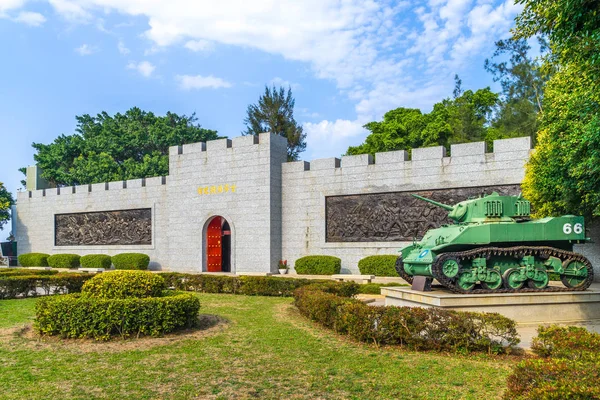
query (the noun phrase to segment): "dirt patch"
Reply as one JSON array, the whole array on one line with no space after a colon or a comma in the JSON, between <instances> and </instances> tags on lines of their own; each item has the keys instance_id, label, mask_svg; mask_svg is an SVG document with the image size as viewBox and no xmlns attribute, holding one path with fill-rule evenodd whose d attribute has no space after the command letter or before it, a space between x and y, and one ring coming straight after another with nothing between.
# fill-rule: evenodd
<instances>
[{"instance_id":1,"label":"dirt patch","mask_svg":"<svg viewBox=\"0 0 600 400\"><path fill-rule=\"evenodd\" d=\"M14 341L18 341L27 348L37 350L57 349L71 351L77 353L104 352L118 352L136 350L144 350L159 346L163 346L186 340L196 340L216 335L229 327L230 321L218 315L204 314L198 316L197 327L168 334L161 337L153 337L145 336L137 338L133 337L127 338L115 337L108 341L100 341L92 339L64 339L57 336L43 336L34 331L31 324L23 325L10 328L0 329L0 343L8 343Z\"/></svg>"}]
</instances>

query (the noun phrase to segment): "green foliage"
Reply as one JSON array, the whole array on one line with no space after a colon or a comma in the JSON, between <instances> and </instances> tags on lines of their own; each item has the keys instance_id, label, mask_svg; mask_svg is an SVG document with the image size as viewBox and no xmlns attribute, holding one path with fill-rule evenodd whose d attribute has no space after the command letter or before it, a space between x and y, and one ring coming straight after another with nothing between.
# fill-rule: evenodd
<instances>
[{"instance_id":1,"label":"green foliage","mask_svg":"<svg viewBox=\"0 0 600 400\"><path fill-rule=\"evenodd\" d=\"M147 270L150 260L149 256L145 254L139 253L122 253L111 257L111 260L116 269L125 270Z\"/></svg>"},{"instance_id":2,"label":"green foliage","mask_svg":"<svg viewBox=\"0 0 600 400\"><path fill-rule=\"evenodd\" d=\"M80 265L80 256L76 254L70 254L66 253L64 254L57 254L50 256L47 260L48 266L55 268L78 268Z\"/></svg>"},{"instance_id":3,"label":"green foliage","mask_svg":"<svg viewBox=\"0 0 600 400\"><path fill-rule=\"evenodd\" d=\"M25 253L18 256L18 260L20 265L24 267L45 267L49 266L48 263L49 254L41 253Z\"/></svg>"},{"instance_id":4,"label":"green foliage","mask_svg":"<svg viewBox=\"0 0 600 400\"><path fill-rule=\"evenodd\" d=\"M2 230L5 223L10 219L10 215L9 210L10 210L10 206L14 204L14 200L11 193L7 190L2 182L0 182L0 230Z\"/></svg>"},{"instance_id":5,"label":"green foliage","mask_svg":"<svg viewBox=\"0 0 600 400\"><path fill-rule=\"evenodd\" d=\"M405 283L389 283L383 284L373 283L370 283L366 284L361 284L359 287L359 293L364 294L377 294L375 295L381 294L381 288L388 287L390 287L409 286Z\"/></svg>"},{"instance_id":6,"label":"green foliage","mask_svg":"<svg viewBox=\"0 0 600 400\"><path fill-rule=\"evenodd\" d=\"M395 266L398 256L396 255L374 255L363 258L359 261L358 266L360 273L366 275L372 275L384 277L397 277L398 275Z\"/></svg>"},{"instance_id":7,"label":"green foliage","mask_svg":"<svg viewBox=\"0 0 600 400\"><path fill-rule=\"evenodd\" d=\"M339 274L341 269L341 259L333 256L321 255L315 255L311 256L306 256L296 260L294 268L298 274L313 275L328 275Z\"/></svg>"},{"instance_id":8,"label":"green foliage","mask_svg":"<svg viewBox=\"0 0 600 400\"><path fill-rule=\"evenodd\" d=\"M160 275L146 271L112 271L98 274L84 284L82 291L83 294L99 298L110 299L119 299L133 297L139 298L152 297L160 297L167 286L164 279Z\"/></svg>"},{"instance_id":9,"label":"green foliage","mask_svg":"<svg viewBox=\"0 0 600 400\"><path fill-rule=\"evenodd\" d=\"M38 274L0 275L0 299L7 299L29 297L34 297L38 295L38 289L42 289L46 295L53 294L68 293L72 293L81 291L82 286L86 280L92 278L92 275L71 273L51 274L47 273L55 271L36 271Z\"/></svg>"},{"instance_id":10,"label":"green foliage","mask_svg":"<svg viewBox=\"0 0 600 400\"><path fill-rule=\"evenodd\" d=\"M507 380L507 390L504 395L505 399L535 400L540 399L595 399L600 398L600 370L598 366L600 362L600 334L590 332L584 328L578 327L564 327L555 325L547 327L538 327L538 336L533 339L532 349L541 359L526 360L516 365Z\"/></svg>"},{"instance_id":11,"label":"green foliage","mask_svg":"<svg viewBox=\"0 0 600 400\"><path fill-rule=\"evenodd\" d=\"M600 57L600 15L597 11L597 3L589 0L578 0L565 2L546 0L518 0L525 8L518 18L514 32L517 38L527 38L539 35L547 37L552 53L546 60L546 67L556 71L546 85L537 147L527 166L525 180L523 184L524 193L532 203L538 217L563 214L580 214L590 218L600 216L600 156Z\"/></svg>"},{"instance_id":12,"label":"green foliage","mask_svg":"<svg viewBox=\"0 0 600 400\"><path fill-rule=\"evenodd\" d=\"M293 161L298 159L299 154L305 150L306 146L306 136L301 125L296 122L293 115L293 109L295 104L295 100L292 95L291 88L288 88L287 93L283 87L278 88L265 86L265 91L264 95L260 96L258 103L249 105L247 109L247 116L244 121L246 128L245 135L257 135L264 132L270 132L285 137L288 142L287 149L288 161Z\"/></svg>"},{"instance_id":13,"label":"green foliage","mask_svg":"<svg viewBox=\"0 0 600 400\"><path fill-rule=\"evenodd\" d=\"M112 262L111 257L107 255L101 254L92 254L86 255L81 257L80 262L82 268L97 268L110 269Z\"/></svg>"},{"instance_id":14,"label":"green foliage","mask_svg":"<svg viewBox=\"0 0 600 400\"><path fill-rule=\"evenodd\" d=\"M56 270L38 270L23 268L12 268L10 269L0 269L0 279L3 277L13 276L34 275L55 275L60 272Z\"/></svg>"},{"instance_id":15,"label":"green foliage","mask_svg":"<svg viewBox=\"0 0 600 400\"><path fill-rule=\"evenodd\" d=\"M295 304L303 315L341 334L345 334L359 341L370 342L380 345L401 345L412 349L463 352L477 351L500 352L519 343L515 322L498 314L492 313L477 313L452 311L436 308L425 308L369 306L358 300L329 293L307 286L294 291Z\"/></svg>"},{"instance_id":16,"label":"green foliage","mask_svg":"<svg viewBox=\"0 0 600 400\"><path fill-rule=\"evenodd\" d=\"M155 176L168 176L168 147L172 146L209 140L218 139L216 131L203 129L196 122L195 116L180 116L171 112L161 117L134 107L123 114L118 113L113 116L103 112L94 117L86 114L76 117L77 123L76 133L69 135L61 135L50 145L36 143L32 144L37 153L34 158L38 166L42 168L44 178L52 183L68 186L130 179Z\"/></svg>"},{"instance_id":17,"label":"green foliage","mask_svg":"<svg viewBox=\"0 0 600 400\"><path fill-rule=\"evenodd\" d=\"M200 305L199 299L195 295L187 293L162 297L108 299L76 294L43 298L36 303L36 317L34 326L39 333L49 335L59 335L65 338L82 338L87 337L105 341L115 334L124 337L145 335L160 336L178 329L195 326Z\"/></svg>"},{"instance_id":18,"label":"green foliage","mask_svg":"<svg viewBox=\"0 0 600 400\"><path fill-rule=\"evenodd\" d=\"M485 139L487 131L488 118L498 100L498 95L492 92L490 88L480 89L475 92L468 90L463 92L457 76L457 86L454 99L446 99L434 105L432 111L428 114L423 114L420 110L401 107L387 112L381 122L370 122L364 126L370 133L363 144L348 148L347 154L352 155L398 150L409 150L413 148L427 147L440 145L448 148L450 143L460 143Z\"/></svg>"}]
</instances>

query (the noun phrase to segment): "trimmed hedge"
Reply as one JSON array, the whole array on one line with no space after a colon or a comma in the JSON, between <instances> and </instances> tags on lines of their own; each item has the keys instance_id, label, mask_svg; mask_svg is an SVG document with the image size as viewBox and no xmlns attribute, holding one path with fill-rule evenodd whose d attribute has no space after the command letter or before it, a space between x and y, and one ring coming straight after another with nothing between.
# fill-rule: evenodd
<instances>
[{"instance_id":1,"label":"trimmed hedge","mask_svg":"<svg viewBox=\"0 0 600 400\"><path fill-rule=\"evenodd\" d=\"M0 280L4 277L13 276L36 275L40 276L45 275L55 275L59 273L59 271L53 270L35 270L24 268L13 268L9 269L0 269Z\"/></svg>"},{"instance_id":2,"label":"trimmed hedge","mask_svg":"<svg viewBox=\"0 0 600 400\"><path fill-rule=\"evenodd\" d=\"M341 259L333 256L321 255L304 256L296 260L294 268L297 274L314 275L328 275L339 274L341 269Z\"/></svg>"},{"instance_id":3,"label":"trimmed hedge","mask_svg":"<svg viewBox=\"0 0 600 400\"><path fill-rule=\"evenodd\" d=\"M20 265L24 267L47 267L48 265L47 259L51 256L49 254L41 253L26 253L18 256L18 260Z\"/></svg>"},{"instance_id":4,"label":"trimmed hedge","mask_svg":"<svg viewBox=\"0 0 600 400\"><path fill-rule=\"evenodd\" d=\"M34 326L39 333L50 335L59 335L65 338L83 338L87 337L99 340L107 340L113 335L124 337L145 335L160 336L178 329L195 326L200 305L199 299L190 293L161 297L110 299L96 298L90 295L76 294L43 298L36 303L36 318Z\"/></svg>"},{"instance_id":5,"label":"trimmed hedge","mask_svg":"<svg viewBox=\"0 0 600 400\"><path fill-rule=\"evenodd\" d=\"M519 342L514 321L495 313L477 313L452 311L435 308L422 308L369 306L358 300L326 292L317 287L307 286L294 291L295 304L303 315L341 334L345 334L359 341L370 342L380 345L401 345L411 349L461 352L484 351L491 353L507 351Z\"/></svg>"},{"instance_id":6,"label":"trimmed hedge","mask_svg":"<svg viewBox=\"0 0 600 400\"><path fill-rule=\"evenodd\" d=\"M397 277L399 276L395 268L395 264L398 257L397 255L374 255L363 258L359 261L358 266L360 273L364 275L373 275L383 277Z\"/></svg>"},{"instance_id":7,"label":"trimmed hedge","mask_svg":"<svg viewBox=\"0 0 600 400\"><path fill-rule=\"evenodd\" d=\"M200 274L190 274L170 272L166 272L158 274L165 279L167 287L179 290L207 293L222 293L267 296L286 297L291 297L296 289L309 285L319 284L323 288L328 288L325 290L336 290L343 293L357 293L359 285L351 282L340 283L328 280L316 280L273 277L249 276L227 276Z\"/></svg>"},{"instance_id":8,"label":"trimmed hedge","mask_svg":"<svg viewBox=\"0 0 600 400\"><path fill-rule=\"evenodd\" d=\"M405 283L390 283L382 284L372 283L369 283L365 284L361 284L359 288L359 293L364 294L381 294L381 288L386 287L394 287L405 286L403 287L410 286Z\"/></svg>"},{"instance_id":9,"label":"trimmed hedge","mask_svg":"<svg viewBox=\"0 0 600 400\"><path fill-rule=\"evenodd\" d=\"M48 257L47 262L50 267L55 268L78 268L80 264L80 256L76 254L70 254L66 253L64 254L56 254Z\"/></svg>"},{"instance_id":10,"label":"trimmed hedge","mask_svg":"<svg viewBox=\"0 0 600 400\"><path fill-rule=\"evenodd\" d=\"M111 257L111 260L116 269L125 270L147 270L149 265L150 259L148 255L140 253L122 253Z\"/></svg>"},{"instance_id":11,"label":"trimmed hedge","mask_svg":"<svg viewBox=\"0 0 600 400\"><path fill-rule=\"evenodd\" d=\"M64 273L59 274L44 274L34 275L30 274L22 275L4 276L0 277L0 299L8 299L28 297L34 297L39 295L38 289L42 289L45 295L55 294L80 292L85 281L94 277L88 274ZM41 272L51 272L49 271L38 271Z\"/></svg>"},{"instance_id":12,"label":"trimmed hedge","mask_svg":"<svg viewBox=\"0 0 600 400\"><path fill-rule=\"evenodd\" d=\"M556 326L538 327L538 336L532 340L532 351L541 358L521 362L514 367L512 373L507 379L507 389L504 395L505 399L535 400L540 399L600 399L600 334L591 332L581 327L564 327Z\"/></svg>"},{"instance_id":13,"label":"trimmed hedge","mask_svg":"<svg viewBox=\"0 0 600 400\"><path fill-rule=\"evenodd\" d=\"M92 254L90 255L86 255L81 257L80 262L82 268L98 268L111 269L112 261L110 256L102 254Z\"/></svg>"},{"instance_id":14,"label":"trimmed hedge","mask_svg":"<svg viewBox=\"0 0 600 400\"><path fill-rule=\"evenodd\" d=\"M98 274L84 284L82 290L83 294L98 298L109 299L118 299L134 297L137 298L156 297L160 297L166 287L164 279L157 274L146 271L112 271Z\"/></svg>"}]
</instances>

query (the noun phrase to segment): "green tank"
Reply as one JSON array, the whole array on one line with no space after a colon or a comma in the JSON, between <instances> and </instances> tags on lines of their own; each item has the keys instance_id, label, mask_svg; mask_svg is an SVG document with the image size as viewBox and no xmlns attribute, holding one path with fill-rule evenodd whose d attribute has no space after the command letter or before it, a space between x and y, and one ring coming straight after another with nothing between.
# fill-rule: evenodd
<instances>
[{"instance_id":1,"label":"green tank","mask_svg":"<svg viewBox=\"0 0 600 400\"><path fill-rule=\"evenodd\" d=\"M395 267L401 277L412 284L413 276L422 276L434 278L444 286L456 293L480 293L568 291L578 291L587 289L593 281L593 268L588 259L572 251L574 244L587 242L583 217L570 215L537 219L530 219L531 203L520 196L501 196L495 192L489 195L463 201L453 206L440 203L417 195L413 196L448 210L448 217L456 223L427 231L422 240L402 249ZM550 274L560 278L563 286L549 285Z\"/></svg>"}]
</instances>

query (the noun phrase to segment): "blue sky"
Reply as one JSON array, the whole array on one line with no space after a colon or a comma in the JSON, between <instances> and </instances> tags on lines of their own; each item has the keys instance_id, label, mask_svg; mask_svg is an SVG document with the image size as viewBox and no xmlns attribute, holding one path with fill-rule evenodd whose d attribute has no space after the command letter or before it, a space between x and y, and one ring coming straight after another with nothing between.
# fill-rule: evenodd
<instances>
[{"instance_id":1,"label":"blue sky","mask_svg":"<svg viewBox=\"0 0 600 400\"><path fill-rule=\"evenodd\" d=\"M122 112L134 106L160 114L170 111L188 115L195 112L201 125L230 137L238 136L243 129L246 107L257 100L265 84L290 85L296 98L295 116L308 134L308 147L302 158L307 160L340 155L351 145L361 144L366 134L362 124L381 118L386 111L400 106L420 108L427 113L435 102L451 95L454 74L460 74L465 88L497 87L483 68L484 59L493 53L495 40L507 37L520 8L510 0L439 0L417 1L325 0L222 0L218 2L195 0L0 0L0 134L1 138L0 179L14 193L22 177L17 168L33 163L32 142L50 143L57 135L72 133L75 127L75 115Z\"/></svg>"}]
</instances>

